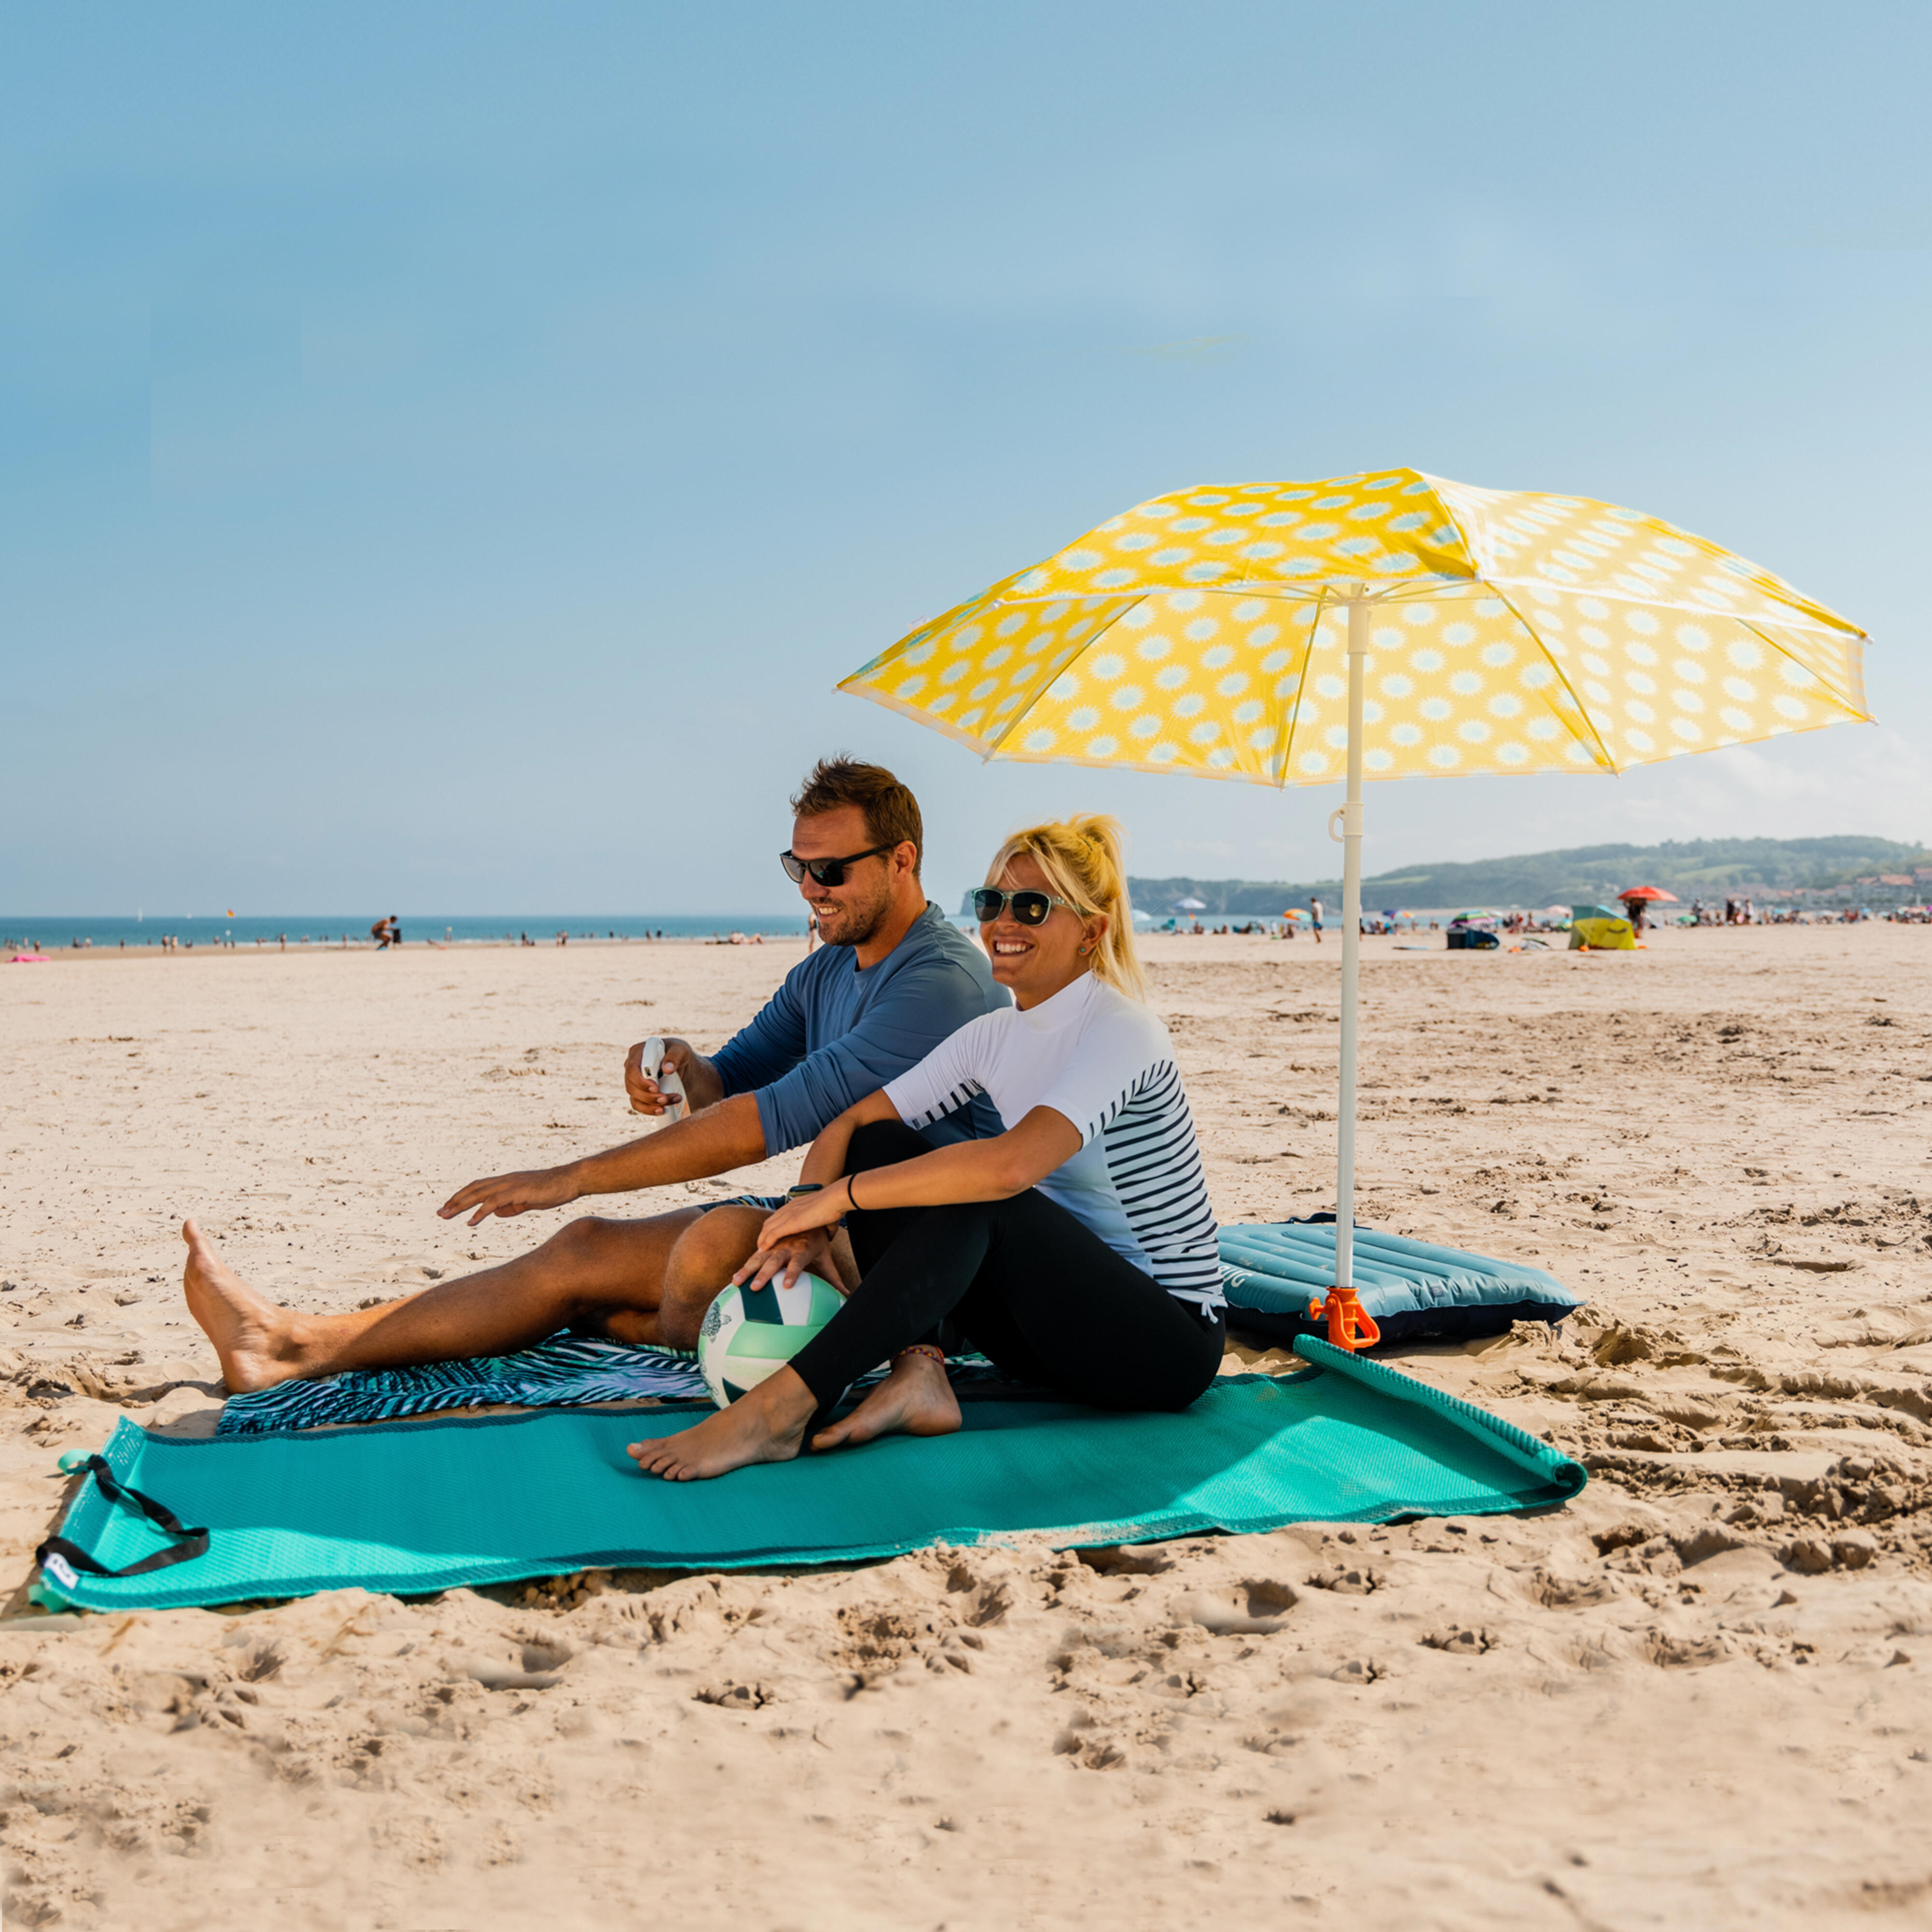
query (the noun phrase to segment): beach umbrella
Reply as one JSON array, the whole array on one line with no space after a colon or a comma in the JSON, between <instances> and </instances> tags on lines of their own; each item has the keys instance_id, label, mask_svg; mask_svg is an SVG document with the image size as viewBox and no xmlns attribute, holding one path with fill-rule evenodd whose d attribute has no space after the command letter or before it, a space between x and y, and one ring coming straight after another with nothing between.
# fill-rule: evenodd
<instances>
[{"instance_id":1,"label":"beach umbrella","mask_svg":"<svg viewBox=\"0 0 1932 1932\"><path fill-rule=\"evenodd\" d=\"M1178 911L1196 912L1208 910L1205 903L1197 898L1186 897L1174 902L1173 909Z\"/></svg>"},{"instance_id":2,"label":"beach umbrella","mask_svg":"<svg viewBox=\"0 0 1932 1932\"><path fill-rule=\"evenodd\" d=\"M1284 786L1346 782L1329 830L1344 847L1336 1269L1330 1328L1352 1305L1358 950L1364 781L1474 773L1600 772L1868 717L1862 683L1862 631L1766 571L1655 518L1582 497L1482 489L1401 468L1320 481L1197 486L1142 502L914 630L839 686L950 735L987 758L1082 764Z\"/></svg>"},{"instance_id":3,"label":"beach umbrella","mask_svg":"<svg viewBox=\"0 0 1932 1932\"><path fill-rule=\"evenodd\" d=\"M1616 896L1623 902L1636 902L1678 903L1677 896L1662 889L1646 886L1619 892Z\"/></svg>"}]
</instances>

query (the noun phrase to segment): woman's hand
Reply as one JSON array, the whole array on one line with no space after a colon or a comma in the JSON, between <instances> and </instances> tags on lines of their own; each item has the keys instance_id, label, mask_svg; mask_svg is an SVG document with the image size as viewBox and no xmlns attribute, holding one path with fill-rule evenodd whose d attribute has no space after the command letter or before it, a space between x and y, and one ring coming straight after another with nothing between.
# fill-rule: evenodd
<instances>
[{"instance_id":1,"label":"woman's hand","mask_svg":"<svg viewBox=\"0 0 1932 1932\"><path fill-rule=\"evenodd\" d=\"M761 1235L760 1246L732 1278L734 1286L759 1289L780 1276L779 1286L789 1288L804 1272L815 1274L835 1288L838 1286L836 1274L826 1263L831 1246L830 1229L820 1228L803 1234L773 1239Z\"/></svg>"},{"instance_id":2,"label":"woman's hand","mask_svg":"<svg viewBox=\"0 0 1932 1932\"><path fill-rule=\"evenodd\" d=\"M839 1179L811 1193L793 1196L764 1222L760 1238L760 1250L788 1238L836 1226L850 1205L846 1180Z\"/></svg>"}]
</instances>

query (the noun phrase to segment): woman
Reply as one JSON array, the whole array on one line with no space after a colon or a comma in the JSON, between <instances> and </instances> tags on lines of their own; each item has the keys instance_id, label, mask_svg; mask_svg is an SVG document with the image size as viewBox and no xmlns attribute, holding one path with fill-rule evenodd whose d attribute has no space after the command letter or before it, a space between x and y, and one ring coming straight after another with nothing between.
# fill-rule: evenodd
<instances>
[{"instance_id":1,"label":"woman","mask_svg":"<svg viewBox=\"0 0 1932 1932\"><path fill-rule=\"evenodd\" d=\"M814 1417L882 1360L891 1372L850 1415L810 1436L816 1450L861 1442L890 1431L937 1436L961 1426L938 1332L946 1321L1007 1375L1102 1408L1179 1409L1211 1383L1225 1352L1216 1231L1190 1114L1165 1025L1147 1009L1132 943L1118 825L1094 816L1017 832L1000 851L974 903L994 979L1012 989L1015 1005L973 1020L899 1078L839 1115L814 1142L794 1196L764 1223L759 1250L736 1280L757 1284L806 1268L826 1274L830 1238L843 1220L862 1277L843 1309L784 1368L696 1427L629 1448L644 1471L675 1480L716 1476L749 1462L788 1460L800 1452ZM934 1148L916 1131L984 1093L1007 1128L994 1138Z\"/></svg>"}]
</instances>

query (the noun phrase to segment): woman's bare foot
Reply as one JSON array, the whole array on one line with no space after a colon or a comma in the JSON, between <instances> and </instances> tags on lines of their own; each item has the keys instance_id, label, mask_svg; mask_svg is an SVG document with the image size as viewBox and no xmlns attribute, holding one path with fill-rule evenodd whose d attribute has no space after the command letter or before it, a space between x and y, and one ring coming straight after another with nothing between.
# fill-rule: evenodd
<instances>
[{"instance_id":1,"label":"woman's bare foot","mask_svg":"<svg viewBox=\"0 0 1932 1932\"><path fill-rule=\"evenodd\" d=\"M191 1219L184 1222L182 1234L189 1249L184 1286L190 1311L217 1349L226 1385L232 1394L251 1393L303 1375L302 1348L288 1312L256 1295L220 1258Z\"/></svg>"},{"instance_id":2,"label":"woman's bare foot","mask_svg":"<svg viewBox=\"0 0 1932 1932\"><path fill-rule=\"evenodd\" d=\"M643 1472L673 1481L715 1478L752 1463L794 1460L800 1452L805 1428L818 1406L816 1399L796 1372L787 1366L706 1420L676 1435L628 1445L628 1450Z\"/></svg>"},{"instance_id":3,"label":"woman's bare foot","mask_svg":"<svg viewBox=\"0 0 1932 1932\"><path fill-rule=\"evenodd\" d=\"M962 1426L961 1412L943 1363L927 1354L908 1352L895 1358L886 1380L873 1390L850 1415L814 1435L812 1442L814 1451L859 1444L892 1432L927 1437L956 1432Z\"/></svg>"}]
</instances>

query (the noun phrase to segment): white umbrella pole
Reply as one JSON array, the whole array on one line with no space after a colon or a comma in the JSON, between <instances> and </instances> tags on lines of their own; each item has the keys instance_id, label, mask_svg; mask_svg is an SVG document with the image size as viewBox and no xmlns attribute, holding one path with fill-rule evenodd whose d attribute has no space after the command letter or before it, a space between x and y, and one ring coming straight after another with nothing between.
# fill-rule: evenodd
<instances>
[{"instance_id":1,"label":"white umbrella pole","mask_svg":"<svg viewBox=\"0 0 1932 1932\"><path fill-rule=\"evenodd\" d=\"M1370 605L1359 597L1348 602L1347 639L1348 668L1346 800L1341 811L1344 856L1337 1151L1336 1286L1352 1289L1355 1168L1358 1015L1360 919L1364 706L1366 656L1370 644Z\"/></svg>"}]
</instances>

